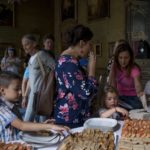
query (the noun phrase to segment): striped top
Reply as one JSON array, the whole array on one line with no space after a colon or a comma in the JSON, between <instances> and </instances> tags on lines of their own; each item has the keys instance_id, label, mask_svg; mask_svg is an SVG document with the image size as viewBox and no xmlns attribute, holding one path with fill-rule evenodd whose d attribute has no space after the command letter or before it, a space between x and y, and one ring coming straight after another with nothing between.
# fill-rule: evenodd
<instances>
[{"instance_id":1,"label":"striped top","mask_svg":"<svg viewBox=\"0 0 150 150\"><path fill-rule=\"evenodd\" d=\"M7 102L3 101L0 97L0 141L5 142L16 140L18 139L18 130L15 128L11 126L11 122L18 117L11 111L11 110L13 106L14 105L9 102Z\"/></svg>"}]
</instances>

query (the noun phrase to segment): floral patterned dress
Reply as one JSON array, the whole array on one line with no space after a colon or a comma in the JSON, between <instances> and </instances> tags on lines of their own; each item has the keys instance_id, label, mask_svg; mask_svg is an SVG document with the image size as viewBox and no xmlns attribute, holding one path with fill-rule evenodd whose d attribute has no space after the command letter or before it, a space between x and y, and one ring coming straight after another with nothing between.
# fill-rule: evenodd
<instances>
[{"instance_id":1,"label":"floral patterned dress","mask_svg":"<svg viewBox=\"0 0 150 150\"><path fill-rule=\"evenodd\" d=\"M96 95L97 91L97 82L95 78L93 77L89 77L85 74L84 70L80 65L79 61L76 58L69 55L63 55L58 59L55 70L56 82L56 87L57 93L55 106L54 113L54 117L56 121L57 124L61 124L66 125L72 128L73 127L77 127L83 124L86 118L88 118L90 114L89 112L90 110L90 103L93 97Z\"/></svg>"}]
</instances>

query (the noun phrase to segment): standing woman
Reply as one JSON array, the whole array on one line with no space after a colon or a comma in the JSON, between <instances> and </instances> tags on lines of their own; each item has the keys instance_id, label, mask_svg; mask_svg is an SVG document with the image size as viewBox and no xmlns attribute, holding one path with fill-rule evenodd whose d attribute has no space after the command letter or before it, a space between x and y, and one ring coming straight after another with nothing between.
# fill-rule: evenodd
<instances>
[{"instance_id":1,"label":"standing woman","mask_svg":"<svg viewBox=\"0 0 150 150\"><path fill-rule=\"evenodd\" d=\"M35 113L33 109L33 106L34 94L37 90L37 86L42 79L42 74L38 61L38 57L39 57L43 65L46 72L49 72L51 68L51 66L55 67L55 63L53 58L45 52L43 51L38 51L37 44L38 46L38 42L35 36L30 34L26 34L28 35L24 35L22 39L22 45L24 49L27 54L30 54L31 57L30 57L28 65L29 71L29 81L30 93L29 95L27 107L24 120L27 121L34 121L35 117ZM40 121L43 121L47 118L44 116L43 115L40 119Z\"/></svg>"},{"instance_id":2,"label":"standing woman","mask_svg":"<svg viewBox=\"0 0 150 150\"><path fill-rule=\"evenodd\" d=\"M2 58L1 65L1 70L4 71L9 71L13 72L17 74L19 73L19 69L21 61L16 55L16 51L15 48L11 47L8 47L6 51L6 53L4 57Z\"/></svg>"},{"instance_id":3,"label":"standing woman","mask_svg":"<svg viewBox=\"0 0 150 150\"><path fill-rule=\"evenodd\" d=\"M54 120L55 118L57 124L67 125L71 128L82 126L85 120L85 119L89 117L90 105L90 103L92 99L95 95L97 91L97 83L95 77L95 71L96 61L95 56L92 50L92 45L91 40L93 36L93 34L89 28L82 25L77 25L67 32L66 31L65 37L65 41L68 45L68 47L61 55L58 59L55 70L56 80L56 89L57 93L56 98L56 102L54 112ZM79 61L80 58L88 57L89 54L88 69L88 73L85 73L84 70L80 64Z\"/></svg>"},{"instance_id":4,"label":"standing woman","mask_svg":"<svg viewBox=\"0 0 150 150\"><path fill-rule=\"evenodd\" d=\"M119 104L123 107L129 110L134 109L138 109L142 108L141 97L144 93L143 92L141 81L141 74L139 66L134 62L134 55L132 50L129 44L127 43L123 43L116 47L114 55L114 62L111 69L109 76L109 83L117 89L119 93L119 97L122 102Z\"/></svg>"}]
</instances>

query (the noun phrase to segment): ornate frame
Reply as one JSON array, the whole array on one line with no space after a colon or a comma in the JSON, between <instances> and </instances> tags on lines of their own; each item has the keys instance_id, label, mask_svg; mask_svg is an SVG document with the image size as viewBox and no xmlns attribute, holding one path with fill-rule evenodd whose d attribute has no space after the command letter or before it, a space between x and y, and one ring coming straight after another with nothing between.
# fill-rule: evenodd
<instances>
[{"instance_id":1,"label":"ornate frame","mask_svg":"<svg viewBox=\"0 0 150 150\"><path fill-rule=\"evenodd\" d=\"M88 21L96 20L97 19L101 19L106 17L110 17L110 0L88 0L87 3L87 11Z\"/></svg>"}]
</instances>

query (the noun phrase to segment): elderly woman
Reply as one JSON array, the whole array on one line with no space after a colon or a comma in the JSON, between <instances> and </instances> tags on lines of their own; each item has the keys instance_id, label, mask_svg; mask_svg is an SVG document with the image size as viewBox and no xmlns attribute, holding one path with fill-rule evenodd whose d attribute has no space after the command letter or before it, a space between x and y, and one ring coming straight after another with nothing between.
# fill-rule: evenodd
<instances>
[{"instance_id":1,"label":"elderly woman","mask_svg":"<svg viewBox=\"0 0 150 150\"><path fill-rule=\"evenodd\" d=\"M37 86L42 79L43 78L39 63L38 62L38 56L41 61L43 65L46 72L48 72L50 71L52 67L51 66L55 67L55 62L53 58L49 55L43 51L39 51L37 46L38 44L38 42L35 36L31 34L26 34L28 35L24 35L22 39L22 45L24 49L27 54L30 54L31 57L30 57L28 65L29 71L29 82L30 92L28 100L27 109L26 111L24 120L27 121L34 121L36 115L33 109L34 101L34 94L37 90L38 86ZM46 118L46 116L41 116L40 119L40 121L44 121ZM24 97L24 102L26 98L26 102L27 101L26 97Z\"/></svg>"}]
</instances>

